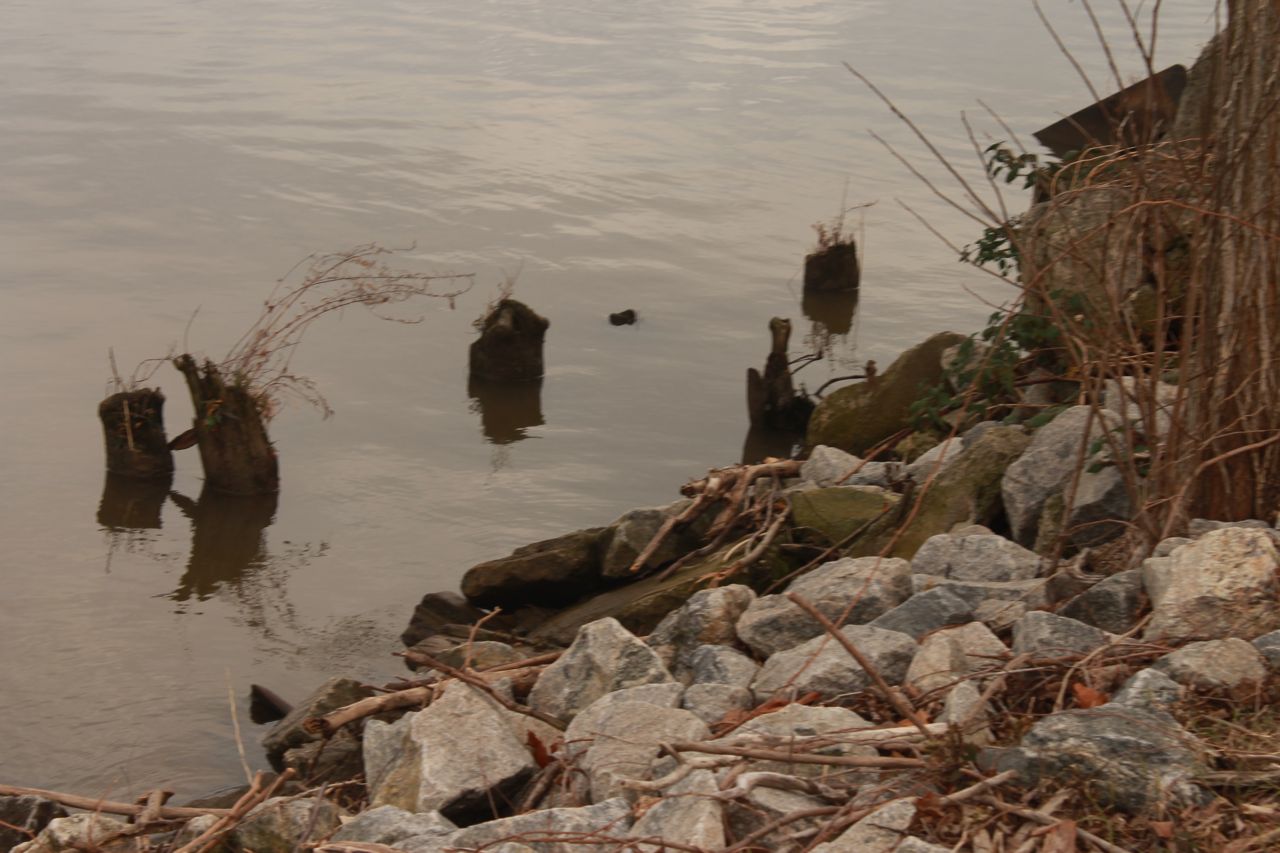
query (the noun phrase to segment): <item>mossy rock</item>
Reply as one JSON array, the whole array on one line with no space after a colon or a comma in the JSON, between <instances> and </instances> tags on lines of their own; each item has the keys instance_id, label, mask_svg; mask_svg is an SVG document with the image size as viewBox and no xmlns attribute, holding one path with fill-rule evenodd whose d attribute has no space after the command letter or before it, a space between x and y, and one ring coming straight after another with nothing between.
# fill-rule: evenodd
<instances>
[{"instance_id":1,"label":"mossy rock","mask_svg":"<svg viewBox=\"0 0 1280 853\"><path fill-rule=\"evenodd\" d=\"M874 446L908 425L911 405L920 397L921 388L937 385L943 378L943 352L965 340L965 336L952 332L944 332L935 335L899 356L889 368L873 379L839 389L822 400L810 419L806 440L809 447L826 444L861 456Z\"/></svg>"},{"instance_id":2,"label":"mossy rock","mask_svg":"<svg viewBox=\"0 0 1280 853\"><path fill-rule=\"evenodd\" d=\"M1018 427L995 427L987 430L963 451L959 457L939 474L921 500L921 506L886 556L911 559L919 547L931 536L949 532L956 524L969 523L991 526L1003 516L1001 482L1005 469L1024 452L1031 438ZM900 513L893 513L877 524L845 553L849 556L866 556L880 553L894 538Z\"/></svg>"},{"instance_id":3,"label":"mossy rock","mask_svg":"<svg viewBox=\"0 0 1280 853\"><path fill-rule=\"evenodd\" d=\"M901 495L875 486L839 486L827 488L813 488L794 491L789 494L794 524L817 533L830 545L841 541L858 529L882 515L886 510L897 505Z\"/></svg>"}]
</instances>

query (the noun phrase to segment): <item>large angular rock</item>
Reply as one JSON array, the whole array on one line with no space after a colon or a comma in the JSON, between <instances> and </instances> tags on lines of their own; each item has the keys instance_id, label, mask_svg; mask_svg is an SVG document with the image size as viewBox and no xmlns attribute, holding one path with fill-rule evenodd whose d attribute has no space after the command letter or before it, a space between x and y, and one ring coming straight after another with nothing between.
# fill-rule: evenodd
<instances>
[{"instance_id":1,"label":"large angular rock","mask_svg":"<svg viewBox=\"0 0 1280 853\"><path fill-rule=\"evenodd\" d=\"M966 599L974 609L976 617L983 605L1001 602L1018 602L1031 609L1046 607L1056 601L1048 578L1039 578L1023 581L990 582L953 580L927 575L913 575L912 580L914 595L935 588L946 588Z\"/></svg>"},{"instance_id":2,"label":"large angular rock","mask_svg":"<svg viewBox=\"0 0 1280 853\"><path fill-rule=\"evenodd\" d=\"M726 806L728 827L735 838L740 838L765 830L785 816L830 806L828 801L798 792L760 786L754 788L745 796L729 801ZM755 841L756 848L762 850L790 850L788 839L793 833L812 831L820 825L824 818L815 816L811 818L801 818L777 827Z\"/></svg>"},{"instance_id":3,"label":"large angular rock","mask_svg":"<svg viewBox=\"0 0 1280 853\"><path fill-rule=\"evenodd\" d=\"M824 634L793 648L777 652L768 658L752 685L757 698L763 699L785 688L799 695L814 691L827 698L868 689L872 680L841 645ZM863 625L848 625L840 630L878 670L890 684L900 684L918 648L916 642L906 634Z\"/></svg>"},{"instance_id":4,"label":"large angular rock","mask_svg":"<svg viewBox=\"0 0 1280 853\"><path fill-rule=\"evenodd\" d=\"M328 680L272 727L263 738L262 745L272 763L279 769L284 754L289 750L317 740L317 736L306 731L303 725L308 718L319 716L373 695L375 690L350 678L336 677Z\"/></svg>"},{"instance_id":5,"label":"large angular rock","mask_svg":"<svg viewBox=\"0 0 1280 853\"><path fill-rule=\"evenodd\" d=\"M791 584L787 591L800 595L830 619L837 620L848 610L847 624L865 623L905 601L911 594L910 566L905 560L864 557L843 559L824 564ZM793 647L823 632L821 625L784 595L769 595L756 599L746 610L736 625L738 636L754 651L763 657Z\"/></svg>"},{"instance_id":6,"label":"large angular rock","mask_svg":"<svg viewBox=\"0 0 1280 853\"><path fill-rule=\"evenodd\" d=\"M998 582L1035 579L1040 573L1042 561L1039 555L1003 537L988 533L963 535L953 534L941 534L928 538L912 558L912 573L925 574L965 581Z\"/></svg>"},{"instance_id":7,"label":"large angular rock","mask_svg":"<svg viewBox=\"0 0 1280 853\"><path fill-rule=\"evenodd\" d=\"M569 753L586 777L586 792L592 802L600 803L628 793L623 781L648 778L665 742L707 739L710 735L708 725L691 712L676 708L665 708L642 702L609 702L606 697L579 713L566 730L564 737Z\"/></svg>"},{"instance_id":8,"label":"large angular rock","mask_svg":"<svg viewBox=\"0 0 1280 853\"><path fill-rule=\"evenodd\" d=\"M903 521L892 514L873 525L871 530L851 546L851 554L877 554L889 546L889 556L911 559L924 542L934 535L946 533L963 524L991 525L1001 518L1004 512L1001 493L1001 481L1008 466L1023 453L1030 439L1019 427L997 426L985 430L973 443L967 443L951 464L936 477L928 490L919 495L919 503L903 527Z\"/></svg>"},{"instance_id":9,"label":"large angular rock","mask_svg":"<svg viewBox=\"0 0 1280 853\"><path fill-rule=\"evenodd\" d=\"M1051 495L1062 490L1081 463L1079 456L1085 431L1089 430L1089 442L1104 435L1105 430L1119 425L1120 417L1109 412L1094 413L1089 406L1076 406L1064 411L1037 432L1025 452L1005 471L1001 484L1004 505L1014 538L1018 543L1029 546L1035 542L1037 526L1045 503Z\"/></svg>"},{"instance_id":10,"label":"large angular rock","mask_svg":"<svg viewBox=\"0 0 1280 853\"><path fill-rule=\"evenodd\" d=\"M812 449L809 458L801 465L800 476L805 482L821 488L843 485L847 486L864 485L888 487L899 477L900 463L868 461L834 447L820 445ZM856 468L857 472L843 479Z\"/></svg>"},{"instance_id":11,"label":"large angular rock","mask_svg":"<svg viewBox=\"0 0 1280 853\"><path fill-rule=\"evenodd\" d=\"M1192 740L1170 715L1111 703L1096 708L1065 711L1040 719L1023 739L1020 747L995 754L994 770L1016 769L1023 784L1046 782L1054 787L1077 786L1098 802L1136 815L1154 810L1207 804L1213 797L1192 780L1204 770Z\"/></svg>"},{"instance_id":12,"label":"large angular rock","mask_svg":"<svg viewBox=\"0 0 1280 853\"><path fill-rule=\"evenodd\" d=\"M711 644L723 647L735 645L737 638L735 625L743 613L756 598L755 593L748 587L741 585L730 585L699 591L661 622L647 638L648 645L656 651L663 662L677 679L685 683L692 682L695 657L703 646Z\"/></svg>"},{"instance_id":13,"label":"large angular rock","mask_svg":"<svg viewBox=\"0 0 1280 853\"><path fill-rule=\"evenodd\" d=\"M33 839L12 848L12 853L64 853L75 850L90 850L103 853L131 853L134 849L134 842L126 837L107 842L108 838L128 830L129 826L119 820L96 813L81 813L51 820Z\"/></svg>"},{"instance_id":14,"label":"large angular rock","mask_svg":"<svg viewBox=\"0 0 1280 853\"><path fill-rule=\"evenodd\" d=\"M1272 672L1280 671L1280 631L1273 631L1256 638L1252 641L1254 646L1262 655L1266 661L1269 668Z\"/></svg>"},{"instance_id":15,"label":"large angular rock","mask_svg":"<svg viewBox=\"0 0 1280 853\"><path fill-rule=\"evenodd\" d=\"M600 697L618 689L644 684L670 682L674 680L657 653L611 618L605 618L582 627L573 643L556 662L547 667L539 677L528 697L529 707L566 721Z\"/></svg>"},{"instance_id":16,"label":"large angular rock","mask_svg":"<svg viewBox=\"0 0 1280 853\"><path fill-rule=\"evenodd\" d=\"M721 645L705 645L697 648L690 658L690 675L692 684L721 684L747 687L754 678L759 669L759 664L744 654L732 648Z\"/></svg>"},{"instance_id":17,"label":"large angular rock","mask_svg":"<svg viewBox=\"0 0 1280 853\"><path fill-rule=\"evenodd\" d=\"M586 807L545 809L475 825L463 829L448 838L449 848L462 850L489 849L502 839L519 838L537 853L583 853L582 836L587 833L604 838L628 838L632 827L631 806L625 799L617 798Z\"/></svg>"},{"instance_id":18,"label":"large angular rock","mask_svg":"<svg viewBox=\"0 0 1280 853\"><path fill-rule=\"evenodd\" d=\"M841 742L841 737L851 732L872 727L871 723L852 710L845 708L791 704L780 709L751 719L734 730L732 736L735 741L762 742L771 748L785 751L795 739L827 737L831 744L811 751L816 754L836 756L873 756L878 754L874 747ZM834 769L821 765L752 759L747 762L748 769L754 771L772 771L798 777L822 777ZM844 781L849 782L848 774L843 774Z\"/></svg>"},{"instance_id":19,"label":"large angular rock","mask_svg":"<svg viewBox=\"0 0 1280 853\"><path fill-rule=\"evenodd\" d=\"M370 789L370 802L375 805L391 805L413 812L439 811L453 821L464 823L489 812L491 800L509 795L539 767L527 748L525 732L513 725L512 713L484 693L461 683L453 683L428 708L408 716L407 730L400 730L402 750L389 756L390 765L380 769ZM387 755L380 742L375 748L379 756ZM382 741L387 733L385 729L376 736Z\"/></svg>"},{"instance_id":20,"label":"large angular rock","mask_svg":"<svg viewBox=\"0 0 1280 853\"><path fill-rule=\"evenodd\" d=\"M9 850L21 843L26 842L38 834L54 819L67 817L67 811L56 802L38 796L0 796L0 850Z\"/></svg>"},{"instance_id":21,"label":"large angular rock","mask_svg":"<svg viewBox=\"0 0 1280 853\"><path fill-rule=\"evenodd\" d=\"M813 848L814 853L892 853L899 849L915 817L916 809L914 802L908 799L900 799L886 804L860 820L832 841L820 844Z\"/></svg>"},{"instance_id":22,"label":"large angular rock","mask_svg":"<svg viewBox=\"0 0 1280 853\"><path fill-rule=\"evenodd\" d=\"M1043 611L1033 611L1028 613L1014 625L1012 650L1016 654L1030 654L1040 657L1057 657L1065 655L1084 655L1106 644L1109 639L1105 632L1076 620Z\"/></svg>"},{"instance_id":23,"label":"large angular rock","mask_svg":"<svg viewBox=\"0 0 1280 853\"><path fill-rule=\"evenodd\" d=\"M614 579L629 579L637 576L629 570L635 560L648 545L668 518L680 514L691 502L685 499L666 506L629 510L609 526L609 533L605 536L600 571L604 577ZM670 533L641 569L642 573L652 571L675 560L698 547L697 537L690 530L677 530Z\"/></svg>"},{"instance_id":24,"label":"large angular rock","mask_svg":"<svg viewBox=\"0 0 1280 853\"><path fill-rule=\"evenodd\" d=\"M969 623L973 617L972 607L968 599L945 586L941 586L914 595L903 603L868 623L873 626L907 634L918 640L925 635L940 628Z\"/></svg>"},{"instance_id":25,"label":"large angular rock","mask_svg":"<svg viewBox=\"0 0 1280 853\"><path fill-rule=\"evenodd\" d=\"M1185 694L1185 689L1165 674L1149 666L1139 671L1129 678L1113 696L1108 705L1133 707L1142 710L1169 711Z\"/></svg>"},{"instance_id":26,"label":"large angular rock","mask_svg":"<svg viewBox=\"0 0 1280 853\"><path fill-rule=\"evenodd\" d=\"M1072 502L1067 524L1070 541L1078 548L1095 547L1115 539L1126 530L1125 521L1131 517L1132 511L1127 488L1123 476L1116 467L1110 466L1097 471L1085 471L1081 473Z\"/></svg>"},{"instance_id":27,"label":"large angular rock","mask_svg":"<svg viewBox=\"0 0 1280 853\"><path fill-rule=\"evenodd\" d=\"M415 836L434 835L444 836L456 831L458 826L438 812L434 811L415 814L394 806L385 805L372 808L362 812L339 828L328 840L335 841L355 841L395 846L398 841Z\"/></svg>"},{"instance_id":28,"label":"large angular rock","mask_svg":"<svg viewBox=\"0 0 1280 853\"><path fill-rule=\"evenodd\" d=\"M704 850L718 850L725 846L723 805L713 795L719 792L715 776L708 770L697 770L665 791L661 800L645 812L632 828L631 835L636 838L675 842ZM653 853L670 849L664 844L640 843L634 848L643 853Z\"/></svg>"},{"instance_id":29,"label":"large angular rock","mask_svg":"<svg viewBox=\"0 0 1280 853\"><path fill-rule=\"evenodd\" d=\"M1135 569L1118 573L1104 579L1069 601L1058 610L1059 615L1080 621L1114 634L1126 634L1136 623L1146 602L1141 572Z\"/></svg>"},{"instance_id":30,"label":"large angular rock","mask_svg":"<svg viewBox=\"0 0 1280 853\"><path fill-rule=\"evenodd\" d=\"M907 466L905 470L906 476L915 483L922 486L932 478L938 475L955 461L960 455L964 447L963 440L956 438L944 440L922 454Z\"/></svg>"},{"instance_id":31,"label":"large angular rock","mask_svg":"<svg viewBox=\"0 0 1280 853\"><path fill-rule=\"evenodd\" d=\"M755 707L754 695L747 687L718 683L691 684L685 691L681 701L681 707L691 712L709 725L713 725L726 718L729 714L750 709Z\"/></svg>"},{"instance_id":32,"label":"large angular rock","mask_svg":"<svg viewBox=\"0 0 1280 853\"><path fill-rule=\"evenodd\" d=\"M883 515L897 505L901 498L897 493L875 486L846 485L827 488L805 488L788 491L794 525L817 534L824 543L834 544L840 542Z\"/></svg>"},{"instance_id":33,"label":"large angular rock","mask_svg":"<svg viewBox=\"0 0 1280 853\"><path fill-rule=\"evenodd\" d=\"M1280 627L1280 582L1277 578L1280 557L1267 531L1245 528L1225 528L1207 533L1195 542L1179 547L1167 557L1147 559L1142 566L1143 580L1152 605L1152 617L1144 633L1144 639L1175 640L1212 639L1235 637L1249 640Z\"/></svg>"},{"instance_id":34,"label":"large angular rock","mask_svg":"<svg viewBox=\"0 0 1280 853\"><path fill-rule=\"evenodd\" d=\"M947 723L956 729L961 740L970 745L981 747L989 746L994 740L989 724L992 713L989 703L983 701L980 689L971 681L963 681L958 683L947 693L942 713L938 718L938 722Z\"/></svg>"},{"instance_id":35,"label":"large angular rock","mask_svg":"<svg viewBox=\"0 0 1280 853\"><path fill-rule=\"evenodd\" d=\"M900 355L887 370L874 379L841 388L824 397L810 418L806 443L811 446L826 445L839 448L855 454L862 454L906 425L910 417L910 408L919 396L919 387L937 385L943 378L942 356L945 350L962 342L965 337L949 331L936 335Z\"/></svg>"},{"instance_id":36,"label":"large angular rock","mask_svg":"<svg viewBox=\"0 0 1280 853\"><path fill-rule=\"evenodd\" d=\"M906 674L906 683L925 693L950 685L956 681L982 669L997 667L1008 654L1008 649L985 624L976 621L962 626L940 630L924 639Z\"/></svg>"},{"instance_id":37,"label":"large angular rock","mask_svg":"<svg viewBox=\"0 0 1280 853\"><path fill-rule=\"evenodd\" d=\"M1154 664L1154 668L1166 674L1175 681L1196 691L1221 693L1242 699L1258 691L1268 675L1265 660L1252 643L1233 637L1227 639L1195 642L1165 656Z\"/></svg>"},{"instance_id":38,"label":"large angular rock","mask_svg":"<svg viewBox=\"0 0 1280 853\"><path fill-rule=\"evenodd\" d=\"M461 582L462 592L471 603L484 607L502 606L508 608L531 604L550 606L565 605L600 587L601 546L608 528L592 528L517 548L510 556L476 565L467 571Z\"/></svg>"},{"instance_id":39,"label":"large angular rock","mask_svg":"<svg viewBox=\"0 0 1280 853\"><path fill-rule=\"evenodd\" d=\"M339 827L342 811L330 801L316 798L275 797L264 802L250 811L232 832L233 842L240 849L252 850L256 853L292 853L312 841L323 839Z\"/></svg>"}]
</instances>

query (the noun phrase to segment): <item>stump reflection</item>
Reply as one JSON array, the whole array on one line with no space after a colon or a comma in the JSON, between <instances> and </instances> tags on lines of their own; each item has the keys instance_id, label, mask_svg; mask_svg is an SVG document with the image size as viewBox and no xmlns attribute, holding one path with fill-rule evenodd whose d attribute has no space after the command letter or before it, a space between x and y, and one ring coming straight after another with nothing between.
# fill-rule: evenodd
<instances>
[{"instance_id":1,"label":"stump reflection","mask_svg":"<svg viewBox=\"0 0 1280 853\"><path fill-rule=\"evenodd\" d=\"M178 587L168 596L177 601L204 600L210 597L223 585L237 586L255 570L268 562L264 532L274 522L278 499L277 494L249 495L232 495L220 492L206 486L196 501L176 492L168 493L185 517L191 520L193 526L191 551L187 566Z\"/></svg>"},{"instance_id":2,"label":"stump reflection","mask_svg":"<svg viewBox=\"0 0 1280 853\"><path fill-rule=\"evenodd\" d=\"M491 444L508 445L528 438L527 429L544 424L541 402L542 380L517 383L494 383L471 377L468 383L468 393L472 400L472 409L480 414L482 432Z\"/></svg>"}]
</instances>

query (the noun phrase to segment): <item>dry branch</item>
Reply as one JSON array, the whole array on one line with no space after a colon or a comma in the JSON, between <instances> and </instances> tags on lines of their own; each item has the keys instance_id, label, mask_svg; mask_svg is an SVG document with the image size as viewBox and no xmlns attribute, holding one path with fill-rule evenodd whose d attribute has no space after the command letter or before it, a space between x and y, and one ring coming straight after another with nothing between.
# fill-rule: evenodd
<instances>
[{"instance_id":1,"label":"dry branch","mask_svg":"<svg viewBox=\"0 0 1280 853\"><path fill-rule=\"evenodd\" d=\"M737 756L789 763L888 769L916 769L928 766L927 762L921 759L873 756L825 755L730 745L711 742L674 742L669 745L675 751Z\"/></svg>"},{"instance_id":2,"label":"dry branch","mask_svg":"<svg viewBox=\"0 0 1280 853\"><path fill-rule=\"evenodd\" d=\"M6 785L0 784L0 796L35 796L51 800L72 808L101 813L134 816L140 816L145 809L144 805L117 802L33 788ZM205 815L224 815L230 813L230 809L175 807L161 806L157 816L162 819L188 819Z\"/></svg>"}]
</instances>

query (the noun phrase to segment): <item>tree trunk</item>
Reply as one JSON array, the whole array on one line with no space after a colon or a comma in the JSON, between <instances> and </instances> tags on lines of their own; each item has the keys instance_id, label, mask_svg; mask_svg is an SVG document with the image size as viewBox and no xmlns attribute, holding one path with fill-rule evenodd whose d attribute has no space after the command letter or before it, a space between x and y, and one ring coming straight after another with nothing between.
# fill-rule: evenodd
<instances>
[{"instance_id":1,"label":"tree trunk","mask_svg":"<svg viewBox=\"0 0 1280 853\"><path fill-rule=\"evenodd\" d=\"M107 471L112 474L135 479L168 481L172 476L174 465L165 434L163 419L164 396L157 388L115 393L100 403L98 412L104 433Z\"/></svg>"},{"instance_id":2,"label":"tree trunk","mask_svg":"<svg viewBox=\"0 0 1280 853\"><path fill-rule=\"evenodd\" d=\"M277 493L279 488L277 456L268 436L261 412L254 397L244 385L226 383L216 365L207 360L199 368L189 354L175 358L175 367L185 376L196 414L194 424L207 488L225 493L249 495Z\"/></svg>"},{"instance_id":3,"label":"tree trunk","mask_svg":"<svg viewBox=\"0 0 1280 853\"><path fill-rule=\"evenodd\" d=\"M1202 205L1209 214L1204 217L1195 296L1200 305L1187 308L1199 325L1191 394L1191 439L1209 441L1198 456L1187 507L1189 515L1224 519L1273 518L1280 500L1280 371L1280 193L1280 83L1277 78L1280 37L1280 4L1273 0L1230 0L1228 25L1217 57L1225 65L1214 76L1219 88L1212 99L1221 106L1212 114L1204 141L1213 177Z\"/></svg>"}]
</instances>

